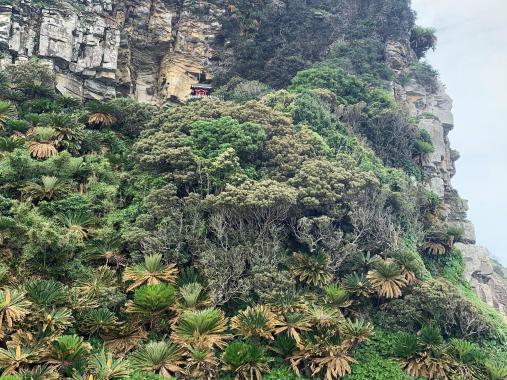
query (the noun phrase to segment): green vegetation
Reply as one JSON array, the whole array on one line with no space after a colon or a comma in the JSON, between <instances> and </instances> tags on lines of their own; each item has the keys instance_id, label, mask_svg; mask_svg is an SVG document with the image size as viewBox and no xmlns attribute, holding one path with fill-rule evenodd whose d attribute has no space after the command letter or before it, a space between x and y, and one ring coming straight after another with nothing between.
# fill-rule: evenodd
<instances>
[{"instance_id":1,"label":"green vegetation","mask_svg":"<svg viewBox=\"0 0 507 380\"><path fill-rule=\"evenodd\" d=\"M390 39L410 38L418 56L433 46L432 32L415 27L408 1L349 2L235 1L224 14L223 40L218 39L217 82L225 85L217 92L225 97L156 107L125 99L83 102L58 95L53 74L35 60L8 67L0 76L0 379L83 379L87 380L224 379L261 380L334 379L505 379L507 327L499 314L479 301L463 278L463 259L454 244L463 238L463 231L445 224L445 206L439 196L426 190L420 179L434 147L429 133L419 130L386 89L385 80L399 80L387 66L384 47ZM417 81L426 83L428 67L414 70Z\"/></svg>"}]
</instances>

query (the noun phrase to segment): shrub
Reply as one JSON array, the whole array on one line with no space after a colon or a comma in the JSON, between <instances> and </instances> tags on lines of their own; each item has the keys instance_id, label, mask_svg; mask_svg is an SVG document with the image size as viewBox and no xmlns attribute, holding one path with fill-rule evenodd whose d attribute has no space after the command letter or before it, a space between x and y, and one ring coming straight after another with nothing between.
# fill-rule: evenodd
<instances>
[{"instance_id":1,"label":"shrub","mask_svg":"<svg viewBox=\"0 0 507 380\"><path fill-rule=\"evenodd\" d=\"M410 43L412 48L416 54L418 58L424 57L427 51L431 49L435 51L437 41L436 32L435 28L427 28L416 26L411 31L410 39Z\"/></svg>"}]
</instances>

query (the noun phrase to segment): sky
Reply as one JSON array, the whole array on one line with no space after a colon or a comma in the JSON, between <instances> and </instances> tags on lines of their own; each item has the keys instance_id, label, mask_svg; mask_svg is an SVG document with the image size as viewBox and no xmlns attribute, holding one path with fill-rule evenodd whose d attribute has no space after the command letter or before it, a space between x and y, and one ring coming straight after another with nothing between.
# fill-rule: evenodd
<instances>
[{"instance_id":1,"label":"sky","mask_svg":"<svg viewBox=\"0 0 507 380\"><path fill-rule=\"evenodd\" d=\"M439 42L436 51L429 53L427 59L440 73L441 78L454 102L455 127L450 136L451 146L462 154L457 164L457 173L453 180L453 184L462 197L469 200L469 219L475 224L478 244L485 246L507 267L507 0L412 0L413 7L417 12L419 25L436 27Z\"/></svg>"}]
</instances>

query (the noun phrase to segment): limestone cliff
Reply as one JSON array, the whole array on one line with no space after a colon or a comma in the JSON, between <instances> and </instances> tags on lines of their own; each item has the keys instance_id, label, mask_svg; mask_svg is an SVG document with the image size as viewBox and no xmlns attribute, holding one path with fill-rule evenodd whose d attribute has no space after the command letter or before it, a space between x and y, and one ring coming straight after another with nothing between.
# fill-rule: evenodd
<instances>
[{"instance_id":1,"label":"limestone cliff","mask_svg":"<svg viewBox=\"0 0 507 380\"><path fill-rule=\"evenodd\" d=\"M56 72L58 88L63 94L83 98L100 99L118 96L131 96L139 101L160 104L168 100L184 100L190 91L190 85L198 79L201 73L210 78L209 61L212 53L211 44L220 25L217 20L224 7L219 1L187 0L81 0L52 7L32 4L31 0L21 0L11 5L0 5L0 46L4 52L1 62L2 66L36 56L47 61Z\"/></svg>"},{"instance_id":2,"label":"limestone cliff","mask_svg":"<svg viewBox=\"0 0 507 380\"><path fill-rule=\"evenodd\" d=\"M468 205L453 187L451 181L456 172L455 163L459 157L459 153L451 148L448 135L454 126L451 98L446 94L445 89L440 82L436 92L432 89L428 90L424 85L413 79L404 85L393 83L393 94L399 103L404 105L410 114L418 120L418 127L425 130L430 134L435 149L424 166L424 177L428 189L437 194L443 199L447 210L444 216L446 223L450 226L455 226L463 228L464 232L463 242L455 245L463 253L465 264L465 276L480 298L488 304L507 315L507 283L494 271L491 260L491 255L487 249L476 244L476 240L474 226L467 218ZM392 69L399 75L408 70L409 63L415 58L408 42L392 42L387 44L386 57Z\"/></svg>"}]
</instances>

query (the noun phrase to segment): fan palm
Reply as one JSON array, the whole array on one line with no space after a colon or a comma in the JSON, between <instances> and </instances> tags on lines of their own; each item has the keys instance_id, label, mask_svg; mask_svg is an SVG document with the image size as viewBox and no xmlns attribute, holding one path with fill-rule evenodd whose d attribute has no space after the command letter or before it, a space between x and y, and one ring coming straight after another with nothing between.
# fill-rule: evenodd
<instances>
[{"instance_id":1,"label":"fan palm","mask_svg":"<svg viewBox=\"0 0 507 380\"><path fill-rule=\"evenodd\" d=\"M101 308L97 309L93 309L85 312L81 321L81 326L82 330L92 335L98 334L102 335L110 333L116 329L119 325L117 317L114 313L109 310L105 308Z\"/></svg>"},{"instance_id":2,"label":"fan palm","mask_svg":"<svg viewBox=\"0 0 507 380\"><path fill-rule=\"evenodd\" d=\"M163 312L173 305L175 298L175 291L174 287L168 284L158 284L154 285L144 285L137 289L136 289L133 300L128 302L126 310L129 313L155 317L159 313Z\"/></svg>"},{"instance_id":3,"label":"fan palm","mask_svg":"<svg viewBox=\"0 0 507 380\"><path fill-rule=\"evenodd\" d=\"M225 364L224 369L232 371L235 373L235 380L262 380L262 374L269 371L268 362L269 361L265 354L264 349L258 346L240 341L235 341L226 348L222 356L222 362Z\"/></svg>"},{"instance_id":4,"label":"fan palm","mask_svg":"<svg viewBox=\"0 0 507 380\"><path fill-rule=\"evenodd\" d=\"M93 374L95 380L122 380L129 377L130 373L129 365L127 361L120 359L114 359L111 353L107 353L103 350L98 353L94 355L90 361L88 368L90 373Z\"/></svg>"},{"instance_id":5,"label":"fan palm","mask_svg":"<svg viewBox=\"0 0 507 380\"><path fill-rule=\"evenodd\" d=\"M15 347L11 347L6 349L0 348L0 366L3 375L9 375L14 374L17 369L23 366L28 365L36 361L39 355L39 351L35 349L27 348L23 348L18 345Z\"/></svg>"},{"instance_id":6,"label":"fan palm","mask_svg":"<svg viewBox=\"0 0 507 380\"><path fill-rule=\"evenodd\" d=\"M56 365L62 373L70 374L70 371L74 368L78 368L84 364L86 357L91 350L91 344L84 342L83 338L76 335L64 335L59 337L54 341L53 341L49 350L45 357L47 363Z\"/></svg>"},{"instance_id":7,"label":"fan palm","mask_svg":"<svg viewBox=\"0 0 507 380\"><path fill-rule=\"evenodd\" d=\"M174 284L176 281L178 272L174 264L168 265L162 265L162 255L158 254L144 256L144 262L135 266L126 268L122 279L126 282L133 282L126 291L131 291L144 284L151 285L162 283L169 283Z\"/></svg>"},{"instance_id":8,"label":"fan palm","mask_svg":"<svg viewBox=\"0 0 507 380\"><path fill-rule=\"evenodd\" d=\"M238 335L248 338L258 339L263 338L270 340L274 340L272 335L277 327L281 325L281 323L276 316L267 306L261 305L252 306L248 306L245 310L240 311L236 316L231 319L231 327L237 331Z\"/></svg>"},{"instance_id":9,"label":"fan palm","mask_svg":"<svg viewBox=\"0 0 507 380\"><path fill-rule=\"evenodd\" d=\"M28 182L21 190L25 198L31 198L35 200L51 200L67 193L71 190L71 186L64 182L53 176L43 176L40 183L32 182Z\"/></svg>"},{"instance_id":10,"label":"fan palm","mask_svg":"<svg viewBox=\"0 0 507 380\"><path fill-rule=\"evenodd\" d=\"M372 270L368 272L367 277L379 296L390 299L391 298L399 298L402 294L402 289L407 285L407 281L400 268L394 261L390 259L378 260L375 264Z\"/></svg>"},{"instance_id":11,"label":"fan palm","mask_svg":"<svg viewBox=\"0 0 507 380\"><path fill-rule=\"evenodd\" d=\"M303 283L320 287L329 283L332 279L331 267L329 258L325 254L312 255L312 256L294 252L291 269L296 279Z\"/></svg>"},{"instance_id":12,"label":"fan palm","mask_svg":"<svg viewBox=\"0 0 507 380\"><path fill-rule=\"evenodd\" d=\"M132 366L139 371L148 372L154 372L166 377L185 373L183 366L185 362L183 358L183 351L175 344L171 342L151 342L142 346L132 354L131 358Z\"/></svg>"},{"instance_id":13,"label":"fan palm","mask_svg":"<svg viewBox=\"0 0 507 380\"><path fill-rule=\"evenodd\" d=\"M227 320L222 311L214 308L209 308L204 310L192 311L187 311L183 312L174 328L172 339L177 343L187 347L198 347L210 349L214 347L223 348L225 345L225 341L232 336L224 333L227 328Z\"/></svg>"},{"instance_id":14,"label":"fan palm","mask_svg":"<svg viewBox=\"0 0 507 380\"><path fill-rule=\"evenodd\" d=\"M27 135L32 141L29 145L28 149L31 156L38 159L45 159L55 155L58 153L56 146L55 138L56 132L53 128L41 127L36 127L31 129Z\"/></svg>"},{"instance_id":15,"label":"fan palm","mask_svg":"<svg viewBox=\"0 0 507 380\"><path fill-rule=\"evenodd\" d=\"M301 346L302 342L301 333L311 330L311 325L309 321L305 315L301 313L288 313L280 320L279 325L275 328L274 333L277 335L284 333L293 338L297 345Z\"/></svg>"},{"instance_id":16,"label":"fan palm","mask_svg":"<svg viewBox=\"0 0 507 380\"><path fill-rule=\"evenodd\" d=\"M7 289L0 291L0 331L2 331L4 320L9 328L13 327L13 323L20 321L29 313L29 308L31 304L27 299L26 301L25 293L14 289Z\"/></svg>"},{"instance_id":17,"label":"fan palm","mask_svg":"<svg viewBox=\"0 0 507 380\"><path fill-rule=\"evenodd\" d=\"M10 102L0 100L0 130L6 129L5 128L5 123L9 120L14 118L17 116L16 109Z\"/></svg>"},{"instance_id":18,"label":"fan palm","mask_svg":"<svg viewBox=\"0 0 507 380\"><path fill-rule=\"evenodd\" d=\"M342 283L343 288L353 295L364 297L368 297L373 291L371 284L367 277L363 274L358 273L354 272L347 275L343 278Z\"/></svg>"}]
</instances>

